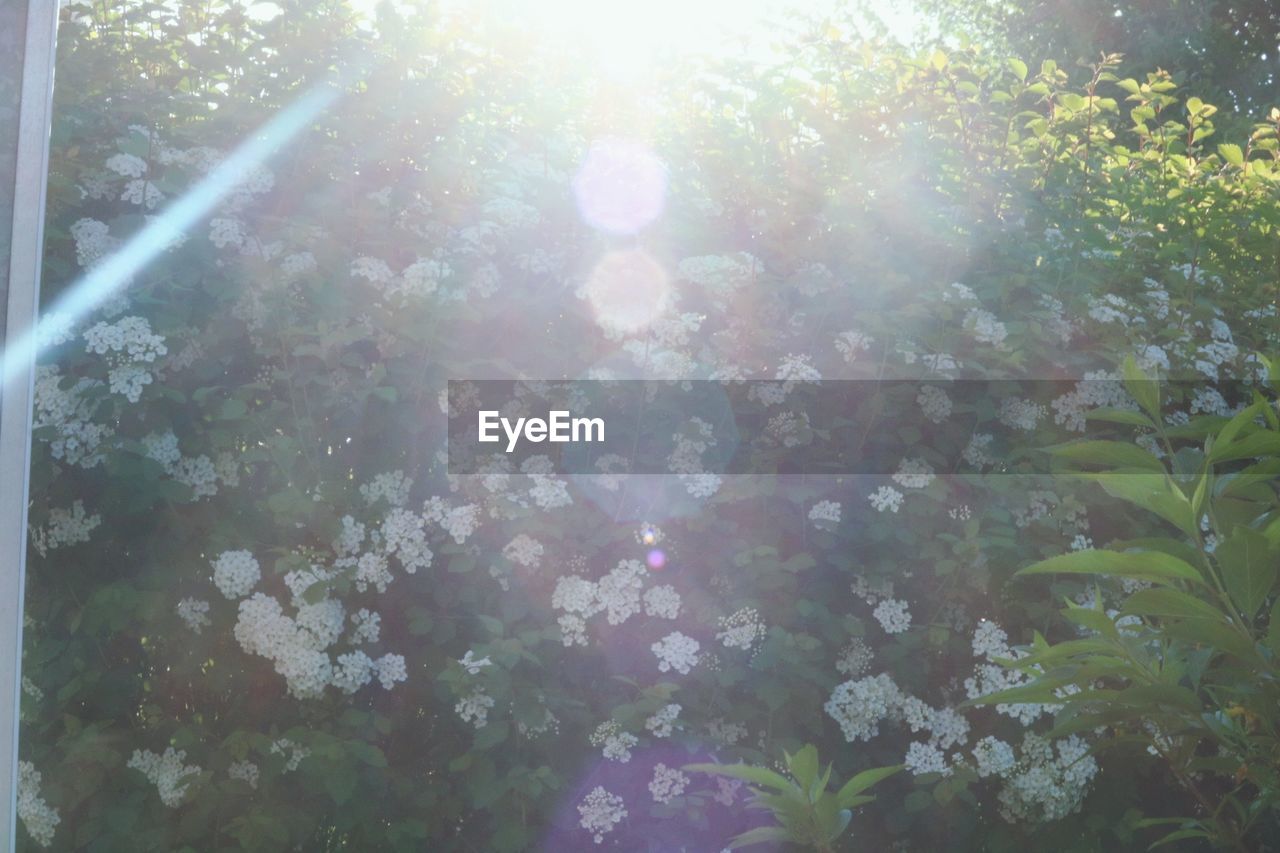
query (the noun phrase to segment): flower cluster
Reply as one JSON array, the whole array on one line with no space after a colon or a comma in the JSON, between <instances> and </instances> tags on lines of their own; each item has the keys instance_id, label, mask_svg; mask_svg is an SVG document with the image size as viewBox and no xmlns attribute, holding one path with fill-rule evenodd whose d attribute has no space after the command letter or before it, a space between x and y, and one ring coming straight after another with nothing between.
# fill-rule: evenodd
<instances>
[{"instance_id":1,"label":"flower cluster","mask_svg":"<svg viewBox=\"0 0 1280 853\"><path fill-rule=\"evenodd\" d=\"M840 522L842 506L839 502L829 500L825 500L817 503L811 508L808 516L810 521L817 523L822 522L828 522L832 524L837 524Z\"/></svg>"},{"instance_id":2,"label":"flower cluster","mask_svg":"<svg viewBox=\"0 0 1280 853\"><path fill-rule=\"evenodd\" d=\"M93 530L100 526L102 520L99 514L87 514L82 500L76 500L69 509L63 508L54 508L49 511L47 526L33 528L30 532L30 543L41 556L46 556L49 550L81 543L88 541Z\"/></svg>"},{"instance_id":3,"label":"flower cluster","mask_svg":"<svg viewBox=\"0 0 1280 853\"><path fill-rule=\"evenodd\" d=\"M180 600L176 607L177 614L187 626L191 630L197 634L202 633L204 627L210 626L211 622L208 616L210 605L208 601L188 597Z\"/></svg>"},{"instance_id":4,"label":"flower cluster","mask_svg":"<svg viewBox=\"0 0 1280 853\"><path fill-rule=\"evenodd\" d=\"M227 599L242 598L250 593L261 578L261 570L258 562L250 552L245 550L224 551L213 563L213 582Z\"/></svg>"},{"instance_id":5,"label":"flower cluster","mask_svg":"<svg viewBox=\"0 0 1280 853\"><path fill-rule=\"evenodd\" d=\"M596 844L602 843L605 835L612 831L615 826L628 816L628 812L622 798L609 792L601 786L596 786L577 807L580 815L580 826L592 835Z\"/></svg>"},{"instance_id":6,"label":"flower cluster","mask_svg":"<svg viewBox=\"0 0 1280 853\"><path fill-rule=\"evenodd\" d=\"M228 768L228 776L233 779L237 779L245 782L252 788L257 790L260 773L259 766L247 760L243 760L232 763Z\"/></svg>"},{"instance_id":7,"label":"flower cluster","mask_svg":"<svg viewBox=\"0 0 1280 853\"><path fill-rule=\"evenodd\" d=\"M725 647L749 650L766 635L766 627L755 608L745 607L728 616L719 618L720 631L716 635L716 639L720 640Z\"/></svg>"},{"instance_id":8,"label":"flower cluster","mask_svg":"<svg viewBox=\"0 0 1280 853\"><path fill-rule=\"evenodd\" d=\"M666 705L648 718L645 723L645 727L654 737L661 738L669 737L673 733L676 721L682 708L679 704L670 703Z\"/></svg>"},{"instance_id":9,"label":"flower cluster","mask_svg":"<svg viewBox=\"0 0 1280 853\"><path fill-rule=\"evenodd\" d=\"M653 777L648 786L650 792L655 802L666 804L682 794L688 785L690 780L684 773L675 768L670 768L661 762L655 765Z\"/></svg>"},{"instance_id":10,"label":"flower cluster","mask_svg":"<svg viewBox=\"0 0 1280 853\"><path fill-rule=\"evenodd\" d=\"M873 615L887 633L892 634L902 633L910 628L911 618L907 602L890 598L882 601L874 608Z\"/></svg>"},{"instance_id":11,"label":"flower cluster","mask_svg":"<svg viewBox=\"0 0 1280 853\"><path fill-rule=\"evenodd\" d=\"M268 752L274 755L287 755L283 768L284 772L291 772L297 769L303 761L311 754L311 750L287 738L281 738L272 742Z\"/></svg>"},{"instance_id":12,"label":"flower cluster","mask_svg":"<svg viewBox=\"0 0 1280 853\"><path fill-rule=\"evenodd\" d=\"M651 649L658 659L658 669L663 672L673 670L681 674L687 674L698 663L700 645L698 641L677 631L652 644Z\"/></svg>"},{"instance_id":13,"label":"flower cluster","mask_svg":"<svg viewBox=\"0 0 1280 853\"><path fill-rule=\"evenodd\" d=\"M194 765L183 765L187 752L168 747L161 756L149 750L135 750L127 766L143 773L149 781L156 786L162 802L170 808L176 808L182 801L194 776L201 774L201 768Z\"/></svg>"},{"instance_id":14,"label":"flower cluster","mask_svg":"<svg viewBox=\"0 0 1280 853\"><path fill-rule=\"evenodd\" d=\"M152 333L149 322L140 316L127 316L115 323L99 322L83 333L87 352L106 356L109 367L108 378L111 391L123 395L131 402L139 402L143 387L153 382L153 375L143 365L153 363L168 352L162 336Z\"/></svg>"},{"instance_id":15,"label":"flower cluster","mask_svg":"<svg viewBox=\"0 0 1280 853\"><path fill-rule=\"evenodd\" d=\"M622 730L620 724L611 719L600 724L588 739L593 746L602 747L603 757L609 760L625 763L631 760L630 748L639 744L636 736Z\"/></svg>"},{"instance_id":16,"label":"flower cluster","mask_svg":"<svg viewBox=\"0 0 1280 853\"><path fill-rule=\"evenodd\" d=\"M23 760L18 762L18 776L16 798L16 809L18 817L30 836L39 846L48 848L52 845L56 829L62 821L57 809L50 807L41 795L42 774L36 770L32 762Z\"/></svg>"}]
</instances>

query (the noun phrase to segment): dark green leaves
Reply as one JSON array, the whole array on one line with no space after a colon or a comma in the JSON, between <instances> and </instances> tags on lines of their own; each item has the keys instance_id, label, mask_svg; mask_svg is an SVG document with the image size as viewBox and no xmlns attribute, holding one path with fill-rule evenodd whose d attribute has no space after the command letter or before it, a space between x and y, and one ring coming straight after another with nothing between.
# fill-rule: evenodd
<instances>
[{"instance_id":1,"label":"dark green leaves","mask_svg":"<svg viewBox=\"0 0 1280 853\"><path fill-rule=\"evenodd\" d=\"M1066 574L1105 575L1164 583L1180 581L1202 584L1203 580L1199 572L1185 562L1167 553L1155 551L1121 552L1102 550L1085 550L1050 558L1018 571L1016 575Z\"/></svg>"},{"instance_id":2,"label":"dark green leaves","mask_svg":"<svg viewBox=\"0 0 1280 853\"><path fill-rule=\"evenodd\" d=\"M1219 545L1214 556L1222 572L1224 582L1232 600L1247 618L1252 618L1265 602L1275 583L1277 574L1277 561L1280 557L1280 553L1262 533L1248 528L1237 527L1226 540Z\"/></svg>"}]
</instances>

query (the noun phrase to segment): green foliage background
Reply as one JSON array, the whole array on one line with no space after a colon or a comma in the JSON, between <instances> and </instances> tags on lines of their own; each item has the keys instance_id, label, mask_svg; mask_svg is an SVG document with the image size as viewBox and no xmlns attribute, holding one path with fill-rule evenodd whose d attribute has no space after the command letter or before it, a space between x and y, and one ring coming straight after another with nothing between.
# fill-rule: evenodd
<instances>
[{"instance_id":1,"label":"green foliage background","mask_svg":"<svg viewBox=\"0 0 1280 853\"><path fill-rule=\"evenodd\" d=\"M892 514L871 508L867 482L729 480L692 515L618 512L575 493L572 506L487 517L464 544L433 530L431 569L397 577L386 596L358 592L340 578L332 593L383 613L382 645L407 657L406 683L298 701L266 660L246 654L232 636L237 611L210 583L210 562L227 549L253 552L273 593L286 573L328 552L346 514L366 513L358 486L396 469L414 478L413 504L435 495L490 507L479 488L444 477L439 397L447 378L583 376L594 367L772 378L790 354L803 354L825 378L939 377L1021 380L1119 370L1127 356L1160 347L1168 376L1209 381L1195 366L1221 320L1238 351L1218 366L1222 380L1262 375L1253 352L1276 352L1278 116L1250 95L1237 110L1217 110L1150 64L1134 72L1021 61L968 46L918 52L861 42L840 19L788 23L776 62L724 59L671 66L650 98L638 101L525 44L517 27L483 11L399 18L387 7L370 29L343 3L288 0L269 22L222 4L123 2L71 7L60 30L45 266L46 305L82 275L71 226L91 216L124 242L147 222L138 205L81 191L121 151L144 159L157 189L174 200L201 175L157 157L157 146L227 152L314 85L338 87L337 100L270 162L275 185L236 213L247 229L242 247L216 247L203 223L129 282L127 314L145 317L170 350L136 404L99 387L87 395L92 421L110 427L102 464L85 469L56 458L51 429L35 433L31 526L78 500L103 520L89 541L30 557L24 671L38 691L24 697L21 753L43 773L42 795L61 815L55 850L496 850L592 848L574 809L603 765L588 736L608 718L643 737L643 720L671 701L683 707L670 765L715 760L765 765L812 743L840 778L901 762L910 732L890 725L871 742L848 744L822 706L844 677L834 666L852 638L875 649L873 668L932 705L954 704L972 664L972 627L992 618L1018 643L1075 636L1058 610L1095 580L1011 581L1015 571L1070 549L1075 514L1087 508L1096 545L1156 534L1162 522L1078 480L1045 480L1048 446L1080 437L1047 415L1033 432L1008 428L995 408L956 412L932 435L884 430L903 457L925 457L990 432L995 466L937 478ZM888 778L840 842L855 850L1085 850L1141 848L1157 838L1140 820L1195 814L1195 800L1139 745L1099 754L1101 769L1080 812L1047 824L1008 824L997 815L992 786L972 775ZM670 629L644 617L566 649L550 601L556 576L574 568L593 578L644 553L635 536L643 520L662 527L685 606L679 626L712 649L718 618L754 606L769 629L753 655L719 647L720 667L660 674L647 646ZM605 251L640 248L671 270L682 310L706 317L676 343L632 336L656 361L635 363L574 294ZM670 171L666 214L638 237L606 238L580 222L568 184L594 138L641 135ZM718 849L759 818L713 802L714 780L700 775L671 805L629 798L630 820L607 842L621 849ZM240 484L200 498L147 455L142 438L172 429L185 456L233 454ZM350 271L357 257L383 258L395 270L439 253L451 270L431 297L396 303ZM203 770L175 809L128 763L132 751L175 746ZM912 629L889 636L849 588L855 576L891 582L912 607ZM749 277L725 293L677 273L681 259L750 253ZM79 377L106 380L108 365L75 337L48 352L68 388ZM949 285L962 281L1007 330L1002 346L979 340ZM453 706L479 684L496 702L483 729L459 720ZM523 573L501 551L520 532L544 544L542 567ZM988 709L971 710L974 732L1017 741L1022 727ZM210 626L194 635L174 611L185 596L211 600ZM485 209L494 198L518 199L538 216L512 225ZM1056 498L1048 515L1020 525L1030 490L1049 486ZM823 498L844 504L839 525L815 528L806 513ZM284 736L312 750L292 773L269 745ZM707 735L717 718L745 726L750 736L730 747ZM1129 320L1103 323L1090 313L1107 295L1123 298ZM248 758L262 767L257 790L226 775L230 763ZM873 339L850 363L832 342L849 329ZM290 280L277 258L305 250L316 268ZM474 677L456 663L469 649L494 663ZM1132 444L1133 424L1101 424L1101 435ZM1276 841L1274 817L1265 816L1250 846ZM953 372L926 369L940 353L960 363ZM550 710L559 728L526 736ZM809 287L817 263L830 275Z\"/></svg>"}]
</instances>

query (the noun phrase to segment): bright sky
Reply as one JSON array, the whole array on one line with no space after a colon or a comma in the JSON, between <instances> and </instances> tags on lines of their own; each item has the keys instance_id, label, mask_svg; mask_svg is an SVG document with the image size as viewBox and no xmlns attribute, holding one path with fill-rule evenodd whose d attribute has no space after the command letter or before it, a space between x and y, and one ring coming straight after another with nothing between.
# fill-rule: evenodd
<instances>
[{"instance_id":1,"label":"bright sky","mask_svg":"<svg viewBox=\"0 0 1280 853\"><path fill-rule=\"evenodd\" d=\"M564 50L580 55L589 66L615 77L643 76L668 55L741 50L744 38L760 49L767 46L771 23L780 11L795 10L822 15L846 5L842 0L522 0L507 4L513 15L527 18L528 30L552 44L561 43ZM921 25L911 0L870 0L867 4L898 40L909 41ZM353 0L353 6L370 14L380 0ZM396 0L402 8L413 8L414 0ZM465 4L467 0L444 0L446 8L449 2Z\"/></svg>"}]
</instances>

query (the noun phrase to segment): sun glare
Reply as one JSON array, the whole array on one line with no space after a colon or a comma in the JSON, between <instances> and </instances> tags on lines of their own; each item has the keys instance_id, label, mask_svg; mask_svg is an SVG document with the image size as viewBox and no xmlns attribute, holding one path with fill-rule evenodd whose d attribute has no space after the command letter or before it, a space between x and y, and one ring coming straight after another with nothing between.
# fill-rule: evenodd
<instances>
[{"instance_id":1,"label":"sun glare","mask_svg":"<svg viewBox=\"0 0 1280 853\"><path fill-rule=\"evenodd\" d=\"M574 57L584 68L615 83L641 83L671 59L694 55L768 57L774 32L784 14L830 15L851 6L846 0L669 0L499 0L484 4L488 12L513 21L534 40L555 53ZM877 19L894 39L906 42L918 34L919 21L912 0L868 0L858 7L866 10L865 21L853 14L855 26ZM475 0L445 0L439 8L476 12ZM352 0L353 8L371 18L381 0ZM412 12L417 0L391 0L401 11Z\"/></svg>"}]
</instances>

